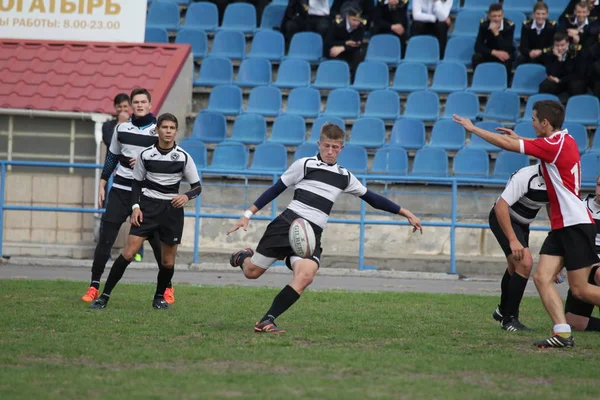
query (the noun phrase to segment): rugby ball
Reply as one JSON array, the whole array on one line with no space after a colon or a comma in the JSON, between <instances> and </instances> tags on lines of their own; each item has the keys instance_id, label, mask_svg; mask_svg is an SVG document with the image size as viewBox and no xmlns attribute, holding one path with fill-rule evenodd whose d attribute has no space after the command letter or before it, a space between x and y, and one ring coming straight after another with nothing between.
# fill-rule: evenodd
<instances>
[{"instance_id":1,"label":"rugby ball","mask_svg":"<svg viewBox=\"0 0 600 400\"><path fill-rule=\"evenodd\" d=\"M290 245L296 255L302 258L308 258L312 256L315 250L316 240L313 228L312 227L309 222L301 218L296 218L291 224L289 230L289 239Z\"/></svg>"}]
</instances>

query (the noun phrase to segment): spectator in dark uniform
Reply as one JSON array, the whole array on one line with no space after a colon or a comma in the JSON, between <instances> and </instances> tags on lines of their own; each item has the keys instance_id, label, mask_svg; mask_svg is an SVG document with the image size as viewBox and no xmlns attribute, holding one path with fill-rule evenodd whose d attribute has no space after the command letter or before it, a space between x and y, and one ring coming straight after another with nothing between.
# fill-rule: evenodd
<instances>
[{"instance_id":1,"label":"spectator in dark uniform","mask_svg":"<svg viewBox=\"0 0 600 400\"><path fill-rule=\"evenodd\" d=\"M570 98L571 96L582 94L586 93L585 70L581 49L581 45L570 45L567 34L563 32L556 32L552 50L547 52L541 56L543 64L546 67L547 77L539 86L539 92L560 95L566 92ZM563 95L562 100L565 100Z\"/></svg>"},{"instance_id":2,"label":"spectator in dark uniform","mask_svg":"<svg viewBox=\"0 0 600 400\"><path fill-rule=\"evenodd\" d=\"M412 15L413 21L411 31L411 36L426 35L433 35L438 39L440 51L440 59L443 58L447 41L448 32L451 22L449 15L453 4L453 0L413 0Z\"/></svg>"},{"instance_id":3,"label":"spectator in dark uniform","mask_svg":"<svg viewBox=\"0 0 600 400\"><path fill-rule=\"evenodd\" d=\"M342 17L342 10L349 5L347 3L354 3L353 7L362 10L362 14L363 24L367 30L369 29L373 20L374 16L375 6L373 0L334 0L334 1L331 7L330 13L333 19L338 17Z\"/></svg>"},{"instance_id":4,"label":"spectator in dark uniform","mask_svg":"<svg viewBox=\"0 0 600 400\"><path fill-rule=\"evenodd\" d=\"M102 127L102 137L103 143L109 148L115 128L117 124L127 121L130 117L130 99L128 95L124 93L119 93L114 97L113 103L115 110L115 118L111 120L105 122Z\"/></svg>"},{"instance_id":5,"label":"spectator in dark uniform","mask_svg":"<svg viewBox=\"0 0 600 400\"><path fill-rule=\"evenodd\" d=\"M556 22L548 19L548 6L543 1L539 1L534 5L532 18L523 22L520 45L519 46L519 54L517 60L517 64L530 63L541 63L541 56L545 49L547 50L551 48L553 44L554 35L556 31Z\"/></svg>"},{"instance_id":6,"label":"spectator in dark uniform","mask_svg":"<svg viewBox=\"0 0 600 400\"><path fill-rule=\"evenodd\" d=\"M585 54L585 62L588 81L594 95L600 98L600 32L596 36L596 41L590 44L590 46L586 49Z\"/></svg>"},{"instance_id":7,"label":"spectator in dark uniform","mask_svg":"<svg viewBox=\"0 0 600 400\"><path fill-rule=\"evenodd\" d=\"M358 65L364 57L363 42L365 31L365 27L362 22L362 17L361 10L356 8L356 4L351 3L344 6L348 8L342 9L342 17L338 17L334 22L328 34L325 47L325 55L333 59L344 60L349 64L352 80L354 79L354 74Z\"/></svg>"},{"instance_id":8,"label":"spectator in dark uniform","mask_svg":"<svg viewBox=\"0 0 600 400\"><path fill-rule=\"evenodd\" d=\"M559 20L559 26L560 30L566 32L572 44L581 45L584 49L590 41L593 42L595 34L598 30L598 25L596 17L590 17L590 8L588 2L582 1L575 5L574 15L566 14Z\"/></svg>"},{"instance_id":9,"label":"spectator in dark uniform","mask_svg":"<svg viewBox=\"0 0 600 400\"><path fill-rule=\"evenodd\" d=\"M301 32L308 31L319 33L325 42L331 24L329 4L328 0L289 0L281 25L281 31L284 35L286 40L286 47L288 47L294 34Z\"/></svg>"},{"instance_id":10,"label":"spectator in dark uniform","mask_svg":"<svg viewBox=\"0 0 600 400\"><path fill-rule=\"evenodd\" d=\"M408 35L408 18L407 14L408 4L408 0L379 0L374 11L374 21L372 31L374 35L379 34L393 34L399 37L401 43L402 57L404 57Z\"/></svg>"},{"instance_id":11,"label":"spectator in dark uniform","mask_svg":"<svg viewBox=\"0 0 600 400\"><path fill-rule=\"evenodd\" d=\"M559 20L560 22L566 15L573 16L575 12L575 8L578 3L582 2L582 0L575 0L570 0L562 14L560 15ZM583 0L585 2L589 5L590 15L597 18L600 18L600 8L599 4L600 0L586 0L588 1Z\"/></svg>"},{"instance_id":12,"label":"spectator in dark uniform","mask_svg":"<svg viewBox=\"0 0 600 400\"><path fill-rule=\"evenodd\" d=\"M474 69L480 64L486 62L498 62L503 64L507 70L507 76L510 76L515 53L514 40L514 23L504 17L502 6L499 2L489 5L488 16L488 20L482 20L479 29L475 44L475 53L472 58L472 65Z\"/></svg>"}]
</instances>

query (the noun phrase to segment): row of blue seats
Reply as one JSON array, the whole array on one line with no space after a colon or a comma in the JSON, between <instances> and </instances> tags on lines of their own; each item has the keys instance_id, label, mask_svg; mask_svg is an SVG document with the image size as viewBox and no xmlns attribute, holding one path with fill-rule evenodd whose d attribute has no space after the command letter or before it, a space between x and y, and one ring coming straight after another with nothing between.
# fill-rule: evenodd
<instances>
[{"instance_id":1,"label":"row of blue seats","mask_svg":"<svg viewBox=\"0 0 600 400\"><path fill-rule=\"evenodd\" d=\"M190 139L211 143L220 143L226 141L231 141L254 145L265 143L276 143L288 146L298 146L304 143L316 143L319 139L321 127L325 122L336 123L342 130L346 130L345 121L336 117L319 117L313 122L309 137L306 137L306 122L301 116L287 114L276 117L268 141L266 120L260 115L251 113L239 115L234 122L231 136L227 138L227 126L225 118L222 114L203 110L196 117ZM477 148L496 153L500 149L484 141L476 135L471 135L467 147L467 136L463 127L448 119L439 120L433 126L429 143L426 142L426 131L424 123L419 120L405 118L396 120L393 125L389 141L386 144L386 129L382 119L371 117L365 117L353 121L349 143L367 148L379 148L389 144L401 147L408 150L416 150L426 147L433 147L456 152L464 147ZM566 122L564 126L575 139L581 153L588 151L600 151L600 134L594 135L591 145L588 149L588 135L584 124ZM530 121L517 123L513 129L520 136L535 139L535 132ZM503 125L497 121L480 121L475 124L486 130L494 132Z\"/></svg>"},{"instance_id":2,"label":"row of blue seats","mask_svg":"<svg viewBox=\"0 0 600 400\"><path fill-rule=\"evenodd\" d=\"M325 108L321 112L321 94L317 89L305 87L292 89L289 93L285 110L282 109L282 94L278 88L270 86L260 86L253 88L250 93L246 110L242 108L243 102L242 91L237 85L219 85L212 89L206 110L227 115L237 115L245 112L258 114L262 116L273 117L283 114L291 114L306 118L315 118L319 116L355 119L361 117L374 117L386 120L394 120L401 117L416 119L423 121L435 121L441 118L451 118L453 113L472 118L493 119L510 122L530 120L534 102L541 100L558 100L557 96L544 94L533 95L528 98L523 116L520 119L520 97L511 91L493 92L488 98L483 112L480 112L479 99L475 93L458 91L450 94L447 99L444 114L440 115L440 100L437 93L428 90L411 92L407 98L402 115L399 95L394 91L385 89L370 92L365 103L365 111L361 114L361 104L359 92L351 88L343 88L335 89L328 93ZM600 103L597 97L590 95L577 95L569 98L566 108L566 121L595 127L600 122Z\"/></svg>"},{"instance_id":3,"label":"row of blue seats","mask_svg":"<svg viewBox=\"0 0 600 400\"><path fill-rule=\"evenodd\" d=\"M235 142L222 143L216 146L212 155L212 162L208 165L207 151L203 142L189 139L181 142L181 146L193 157L198 167L208 170L246 170L269 173L282 173L288 166L287 150L283 145L276 143L266 143L256 146L252 163L248 167L249 151L243 144ZM505 151L499 152L491 175L489 155L485 150L474 148L464 148L457 152L453 159L452 175L462 177L506 179L515 171L530 164L529 156ZM360 146L347 144L339 154L338 163L355 174L376 174L409 175L407 153L405 149L395 146L387 146L378 150L374 157L372 167L368 170L368 158L366 150ZM448 156L444 149L429 147L416 151L410 175L438 177L449 177ZM583 182L594 181L600 166L600 153L586 153L581 158ZM304 157L314 156L319 150L315 143L307 143L298 147L294 155L294 160Z\"/></svg>"}]
</instances>

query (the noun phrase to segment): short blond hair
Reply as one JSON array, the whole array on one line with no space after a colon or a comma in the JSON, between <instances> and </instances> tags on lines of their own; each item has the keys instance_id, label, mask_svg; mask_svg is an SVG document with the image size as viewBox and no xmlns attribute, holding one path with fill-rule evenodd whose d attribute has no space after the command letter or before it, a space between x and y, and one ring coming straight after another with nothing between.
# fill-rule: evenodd
<instances>
[{"instance_id":1,"label":"short blond hair","mask_svg":"<svg viewBox=\"0 0 600 400\"><path fill-rule=\"evenodd\" d=\"M326 123L321 126L320 136L320 140L326 140L345 141L345 132L336 124L329 122Z\"/></svg>"}]
</instances>

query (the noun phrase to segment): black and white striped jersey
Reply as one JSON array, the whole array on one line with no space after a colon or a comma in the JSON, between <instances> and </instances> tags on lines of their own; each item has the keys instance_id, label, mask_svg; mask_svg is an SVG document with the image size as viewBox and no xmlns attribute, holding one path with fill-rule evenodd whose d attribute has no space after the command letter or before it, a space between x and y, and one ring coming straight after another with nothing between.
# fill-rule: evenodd
<instances>
[{"instance_id":1,"label":"black and white striped jersey","mask_svg":"<svg viewBox=\"0 0 600 400\"><path fill-rule=\"evenodd\" d=\"M359 197L364 195L367 190L355 176L338 164L329 165L321 160L319 155L312 157L303 158L296 160L281 177L282 182L288 187L295 186L293 199L287 207L303 218L324 229L335 201L341 193L347 193Z\"/></svg>"},{"instance_id":2,"label":"black and white striped jersey","mask_svg":"<svg viewBox=\"0 0 600 400\"><path fill-rule=\"evenodd\" d=\"M133 175L133 170L128 163L131 158L137 158L140 152L144 149L152 145L157 142L156 124L154 123L144 127L138 127L130 121L125 122L117 125L110 144L109 151L118 156L120 167L117 171L113 184L113 187L129 191L131 190Z\"/></svg>"},{"instance_id":3,"label":"black and white striped jersey","mask_svg":"<svg viewBox=\"0 0 600 400\"><path fill-rule=\"evenodd\" d=\"M162 200L170 200L179 194L180 181L184 180L192 184L199 182L199 177L196 165L192 157L180 147L176 145L171 149L167 151L161 150L155 145L142 150L133 169L133 177L136 181L143 182L142 194L147 197Z\"/></svg>"},{"instance_id":4,"label":"black and white striped jersey","mask_svg":"<svg viewBox=\"0 0 600 400\"><path fill-rule=\"evenodd\" d=\"M596 252L600 255L600 204L596 203L594 194L590 194L585 198L586 205L594 220L596 227L596 232L595 242Z\"/></svg>"},{"instance_id":5,"label":"black and white striped jersey","mask_svg":"<svg viewBox=\"0 0 600 400\"><path fill-rule=\"evenodd\" d=\"M506 201L510 207L509 212L512 219L521 224L528 225L535 219L540 209L546 205L549 201L545 182L539 165L532 165L520 169L512 175L500 197Z\"/></svg>"}]
</instances>

